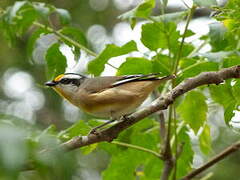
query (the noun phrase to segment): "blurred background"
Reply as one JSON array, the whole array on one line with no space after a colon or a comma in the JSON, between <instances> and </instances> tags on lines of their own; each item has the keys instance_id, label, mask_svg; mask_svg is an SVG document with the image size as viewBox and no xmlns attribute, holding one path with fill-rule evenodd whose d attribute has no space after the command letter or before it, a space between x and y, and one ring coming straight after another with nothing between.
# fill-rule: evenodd
<instances>
[{"instance_id":1,"label":"blurred background","mask_svg":"<svg viewBox=\"0 0 240 180\"><path fill-rule=\"evenodd\" d=\"M73 123L80 119L87 120L88 116L58 96L53 90L45 88L44 83L49 79L46 80L42 49L35 53L33 61L29 60L26 50L27 36L20 39L15 46L11 47L7 46L7 41L0 35L0 114L9 114L24 119L30 123L35 124L43 129L52 124L56 125L57 129L61 130L68 127ZM128 23L122 21L117 17L126 11L135 7L141 0L71 0L67 1L63 0L46 0L41 2L49 3L59 8L67 9L70 13L72 17L72 25L82 30L85 34L88 40L89 45L97 54L104 48L106 44L113 43L117 45L121 45L133 39L138 43L138 47L141 53L146 53L149 51L140 43L141 25L145 22L139 22L133 30ZM213 147L214 151L218 152L232 142L237 138L236 133L226 127L223 118L223 113L221 108L216 116L215 112L209 113L209 120L211 124L211 133L213 136ZM196 45L201 44L199 37L209 32L209 25L216 22L214 19L209 17L211 12L209 9L200 9L196 11L193 19L190 24L190 29L197 34L186 40ZM239 175L238 171L240 158L240 153L235 153L234 155L224 160L212 169L216 173L209 179L229 179L233 180L234 174ZM100 179L99 170L105 168L95 163L103 160L108 161L104 152L96 152L82 158L81 160L87 162L85 168L89 170L82 173L83 179ZM74 58L67 46L60 49L67 56L68 62L68 67L66 71L71 72L76 71L84 73L86 69L87 62L92 58L87 56L80 60L78 64L75 64ZM191 6L191 0L169 0L166 12L176 12L186 9L186 5ZM195 156L194 161L194 167L198 166L208 158L200 154ZM54 37L42 38L38 42L38 46L46 46L54 40ZM4 9L15 2L11 0L0 0L0 7ZM124 61L124 57L119 57L111 60L111 63L118 67ZM112 68L107 66L102 75L114 75L116 71ZM155 10L154 15L160 15L159 5ZM178 28L183 31L185 22L181 22ZM210 46L206 45L201 51L209 51ZM223 5L226 1L220 0L218 5ZM142 56L137 53L133 56Z\"/></svg>"}]
</instances>

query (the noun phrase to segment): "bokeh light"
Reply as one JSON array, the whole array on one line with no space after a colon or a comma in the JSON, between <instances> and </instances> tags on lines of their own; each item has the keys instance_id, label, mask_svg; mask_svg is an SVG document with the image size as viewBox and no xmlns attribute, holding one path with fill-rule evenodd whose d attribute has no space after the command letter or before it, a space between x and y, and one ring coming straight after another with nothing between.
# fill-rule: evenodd
<instances>
[{"instance_id":1,"label":"bokeh light","mask_svg":"<svg viewBox=\"0 0 240 180\"><path fill-rule=\"evenodd\" d=\"M87 32L87 37L90 42L93 46L93 47L96 52L100 52L105 46L107 44L111 42L109 36L108 38L107 32L104 26L97 24L90 26Z\"/></svg>"},{"instance_id":2,"label":"bokeh light","mask_svg":"<svg viewBox=\"0 0 240 180\"><path fill-rule=\"evenodd\" d=\"M7 103L3 100L1 101L0 106L2 106L1 110L7 114L11 114L18 117L28 120L30 122L34 122L36 118L35 116L35 112L39 110L43 107L45 102L45 98L43 94L39 88L37 88L32 77L29 73L13 68L9 68L4 74L3 77L4 87L3 85L3 90L6 96L13 100Z\"/></svg>"},{"instance_id":3,"label":"bokeh light","mask_svg":"<svg viewBox=\"0 0 240 180\"><path fill-rule=\"evenodd\" d=\"M97 11L101 11L105 10L108 6L109 2L109 0L89 0L90 7L94 10Z\"/></svg>"}]
</instances>

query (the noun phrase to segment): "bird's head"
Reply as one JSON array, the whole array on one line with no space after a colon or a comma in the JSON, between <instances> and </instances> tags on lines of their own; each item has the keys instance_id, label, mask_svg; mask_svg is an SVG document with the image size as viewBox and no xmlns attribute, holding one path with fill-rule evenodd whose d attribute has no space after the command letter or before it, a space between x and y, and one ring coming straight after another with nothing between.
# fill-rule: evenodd
<instances>
[{"instance_id":1,"label":"bird's head","mask_svg":"<svg viewBox=\"0 0 240 180\"><path fill-rule=\"evenodd\" d=\"M86 78L86 77L80 74L72 73L67 73L59 75L54 79L54 80L46 82L45 85L51 87L57 92L61 95L68 99L68 96L73 96L75 92L79 89L79 87Z\"/></svg>"}]
</instances>

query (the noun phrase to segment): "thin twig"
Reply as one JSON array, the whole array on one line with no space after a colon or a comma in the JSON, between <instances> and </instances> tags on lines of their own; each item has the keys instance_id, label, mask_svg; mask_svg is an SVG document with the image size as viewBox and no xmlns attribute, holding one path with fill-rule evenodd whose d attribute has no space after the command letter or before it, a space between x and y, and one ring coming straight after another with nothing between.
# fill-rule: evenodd
<instances>
[{"instance_id":1,"label":"thin twig","mask_svg":"<svg viewBox=\"0 0 240 180\"><path fill-rule=\"evenodd\" d=\"M207 62L205 61L201 61L196 63L195 63L187 67L180 72L176 74L178 75L178 76L182 74L184 74L184 72L186 72L188 70L200 65L201 64L203 64Z\"/></svg>"},{"instance_id":2,"label":"thin twig","mask_svg":"<svg viewBox=\"0 0 240 180\"><path fill-rule=\"evenodd\" d=\"M131 144L121 142L117 141L113 141L110 143L115 144L121 146L127 147L130 148L139 150L145 152L150 153L159 158L162 159L162 156L158 153L155 151L145 148L144 147Z\"/></svg>"},{"instance_id":3,"label":"thin twig","mask_svg":"<svg viewBox=\"0 0 240 180\"><path fill-rule=\"evenodd\" d=\"M223 159L227 157L233 153L239 150L240 150L240 141L237 142L228 147L224 150L218 154L209 161L200 167L194 170L187 175L180 179L185 180L189 180L201 173L205 170L212 166Z\"/></svg>"},{"instance_id":4,"label":"thin twig","mask_svg":"<svg viewBox=\"0 0 240 180\"><path fill-rule=\"evenodd\" d=\"M36 22L32 23L36 26L38 26L38 27L47 29L47 31L48 31L55 34L57 36L61 38L66 41L67 41L73 45L83 50L88 53L88 54L93 56L96 57L97 55L97 54L84 46L77 42L67 36L66 36L58 31L55 30L48 26L45 26L45 25L38 22Z\"/></svg>"},{"instance_id":5,"label":"thin twig","mask_svg":"<svg viewBox=\"0 0 240 180\"><path fill-rule=\"evenodd\" d=\"M183 4L188 8L186 9L190 9L190 5L189 7L188 4L183 0L181 0Z\"/></svg>"},{"instance_id":6,"label":"thin twig","mask_svg":"<svg viewBox=\"0 0 240 180\"><path fill-rule=\"evenodd\" d=\"M178 153L178 140L177 131L178 127L177 122L176 110L175 103L173 103L173 116L174 130L175 144L174 142L175 146L175 158L173 172L173 178L171 179L176 180L177 168L177 163L178 157L177 159Z\"/></svg>"},{"instance_id":7,"label":"thin twig","mask_svg":"<svg viewBox=\"0 0 240 180\"><path fill-rule=\"evenodd\" d=\"M206 40L192 51L187 57L187 58L191 58L198 52L206 45L210 42L209 41L208 39Z\"/></svg>"},{"instance_id":8,"label":"thin twig","mask_svg":"<svg viewBox=\"0 0 240 180\"><path fill-rule=\"evenodd\" d=\"M173 163L172 154L170 143L171 129L172 115L173 111L173 107L171 104L168 113L168 124L167 131L165 139L164 144L162 155L164 158L164 165L163 172L161 176L161 180L168 180L169 177L173 167Z\"/></svg>"},{"instance_id":9,"label":"thin twig","mask_svg":"<svg viewBox=\"0 0 240 180\"><path fill-rule=\"evenodd\" d=\"M177 158L175 157L174 159L173 156L172 151L170 143L171 137L171 129L172 121L174 118L174 133L176 137L175 140L176 147L178 146L177 141L176 131L177 127L176 118L175 116L173 117L174 105L171 105L169 109L168 127L167 134L164 144L164 150L163 154L164 160L164 167L163 172L161 178L162 180L166 180L170 178L169 177L174 166L174 172L173 179L177 178L176 177L177 163ZM176 56L175 62L173 62L172 69L173 74L176 74L178 70L178 67L179 63L182 53L183 46L184 44L187 31L190 21L196 8L194 5L190 10L188 15L187 18L186 23L183 34L182 39L180 45L180 47ZM174 80L172 80L172 87L173 89L176 85L176 81ZM175 159L175 161L172 160ZM169 55L170 57L170 52ZM175 154L176 155L176 151Z\"/></svg>"},{"instance_id":10,"label":"thin twig","mask_svg":"<svg viewBox=\"0 0 240 180\"><path fill-rule=\"evenodd\" d=\"M159 132L160 138L163 142L164 141L166 133L165 120L164 114L163 111L159 111L155 114L157 115L156 118L159 123ZM154 99L156 99L162 95L158 92L160 91L154 90L153 93ZM160 151L162 150L161 148Z\"/></svg>"},{"instance_id":11,"label":"thin twig","mask_svg":"<svg viewBox=\"0 0 240 180\"><path fill-rule=\"evenodd\" d=\"M58 31L56 31L53 29L38 22L37 22L32 23L36 26L38 26L38 27L47 29L47 31L48 31L55 34L57 36L66 41L67 41L76 47L84 51L88 54L92 56L96 57L99 55L97 54L84 46L72 39ZM110 66L115 69L119 69L118 68L107 62L106 64Z\"/></svg>"},{"instance_id":12,"label":"thin twig","mask_svg":"<svg viewBox=\"0 0 240 180\"><path fill-rule=\"evenodd\" d=\"M165 138L166 133L165 120L163 111L160 111L158 114L159 120L160 134L161 139L164 140Z\"/></svg>"},{"instance_id":13,"label":"thin twig","mask_svg":"<svg viewBox=\"0 0 240 180\"><path fill-rule=\"evenodd\" d=\"M194 4L190 10L190 13L188 15L184 31L183 35L179 49L176 59L176 61L174 65L173 72L175 74L176 74L178 66L182 53L183 46L185 41L187 31L190 21L191 20L196 8L196 7Z\"/></svg>"}]
</instances>

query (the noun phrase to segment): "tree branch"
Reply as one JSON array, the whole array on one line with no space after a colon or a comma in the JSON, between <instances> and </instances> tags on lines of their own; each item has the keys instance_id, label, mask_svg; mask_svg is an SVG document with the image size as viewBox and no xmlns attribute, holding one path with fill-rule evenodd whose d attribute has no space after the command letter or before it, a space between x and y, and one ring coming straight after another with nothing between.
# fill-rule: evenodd
<instances>
[{"instance_id":1,"label":"tree branch","mask_svg":"<svg viewBox=\"0 0 240 180\"><path fill-rule=\"evenodd\" d=\"M206 72L202 73L195 77L186 80L182 82L168 93L162 97L156 99L151 105L136 112L128 116L126 120L119 122L111 127L103 130L96 134L90 134L86 136L79 136L72 139L62 144L62 147L67 150L71 150L85 146L95 143L106 141L110 142L117 137L119 133L146 117L160 110L167 109L169 105L173 103L176 98L189 91L203 85L212 84L221 84L224 80L232 78L240 78L240 65L228 68L215 72Z\"/></svg>"},{"instance_id":2,"label":"tree branch","mask_svg":"<svg viewBox=\"0 0 240 180\"><path fill-rule=\"evenodd\" d=\"M189 180L191 179L202 172L215 164L228 156L233 153L239 150L240 150L240 141L237 142L228 147L224 150L218 154L205 164L189 173L189 174L183 177L182 180Z\"/></svg>"}]
</instances>

